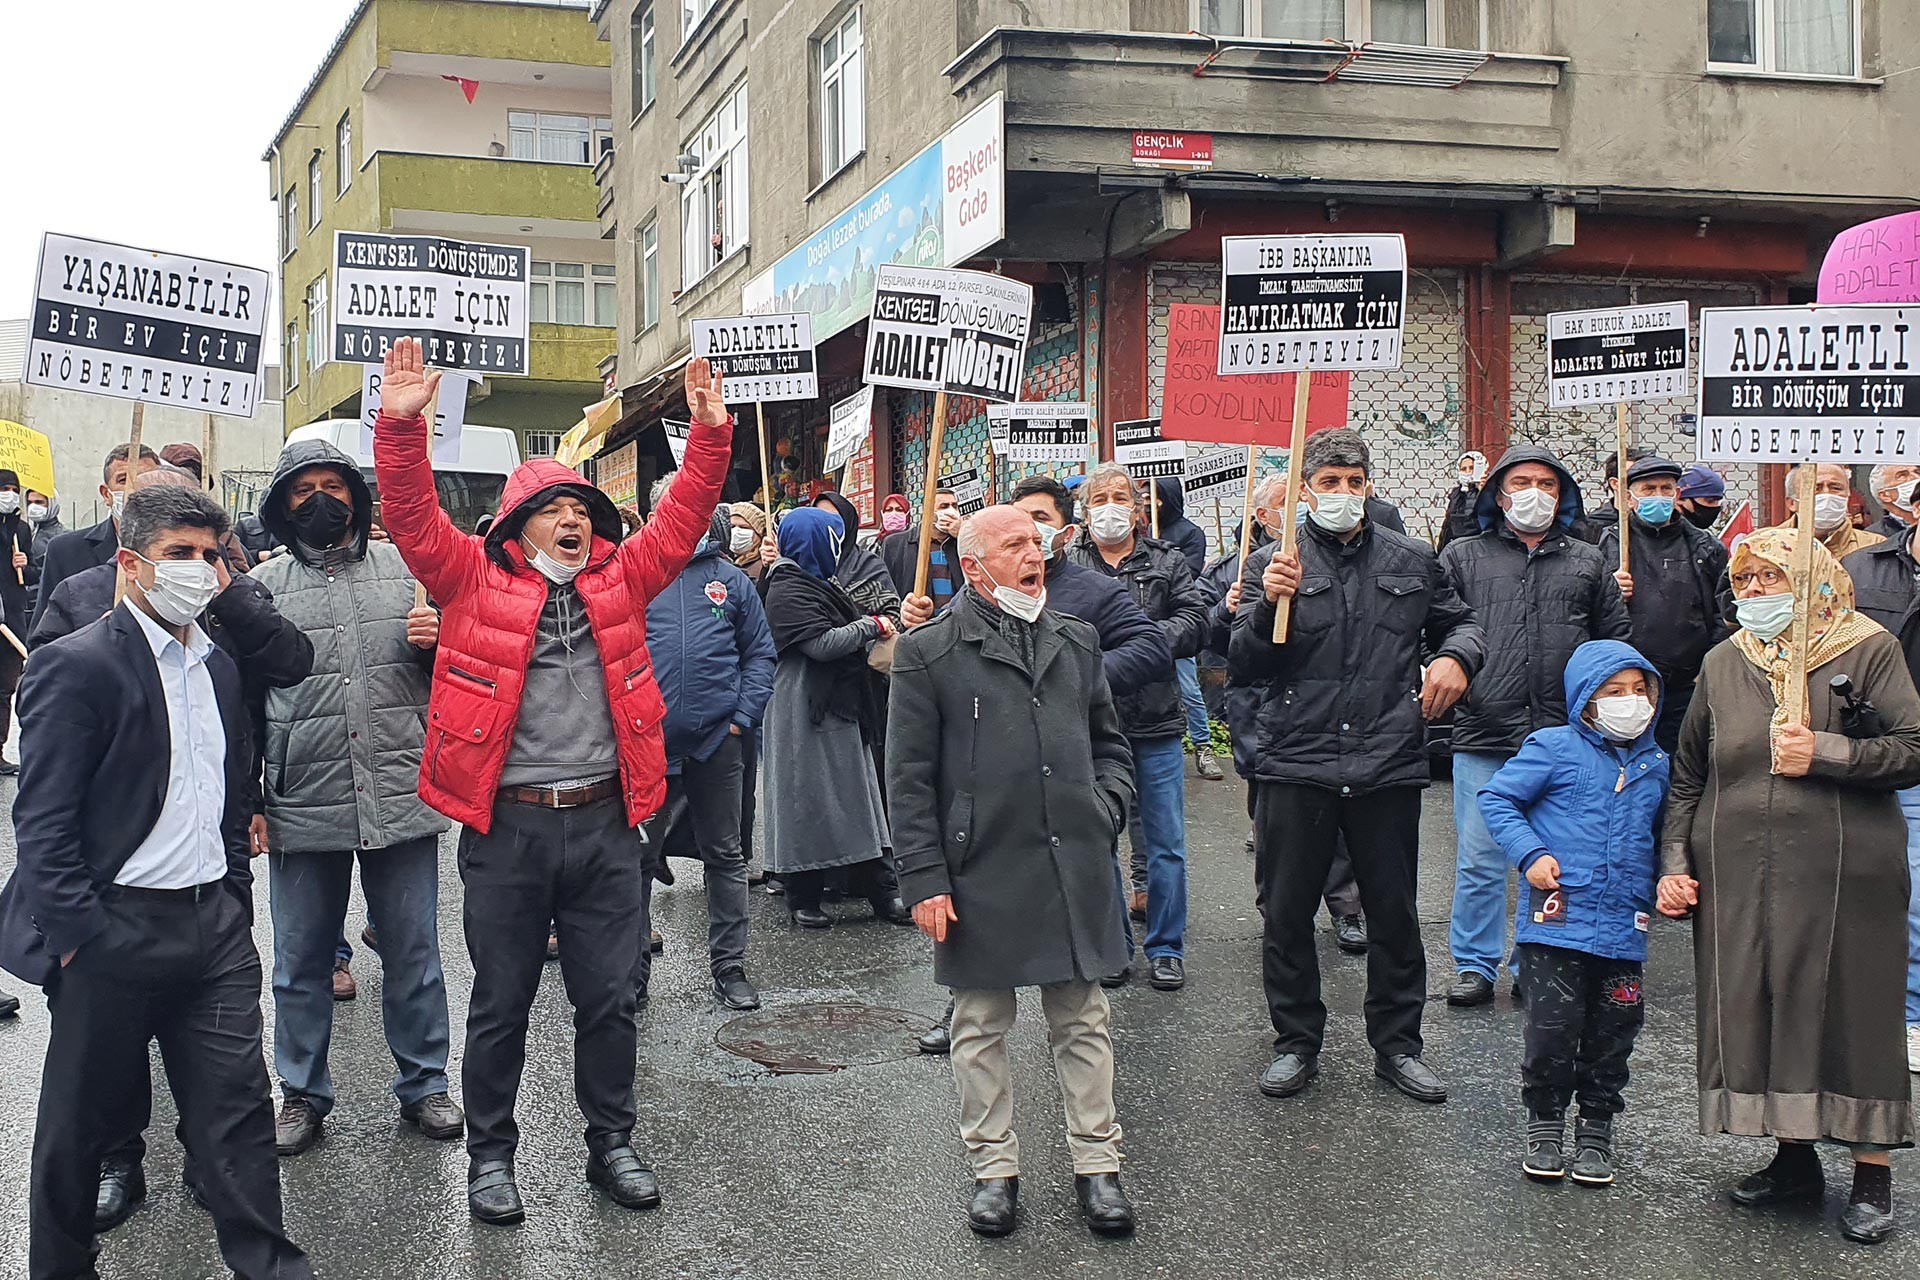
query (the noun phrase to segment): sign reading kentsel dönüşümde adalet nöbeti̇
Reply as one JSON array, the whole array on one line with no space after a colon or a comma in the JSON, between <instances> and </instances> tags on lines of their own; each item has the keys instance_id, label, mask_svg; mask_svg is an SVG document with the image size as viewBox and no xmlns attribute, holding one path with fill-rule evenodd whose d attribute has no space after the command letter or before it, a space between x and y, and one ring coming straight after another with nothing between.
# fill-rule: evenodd
<instances>
[{"instance_id":1,"label":"sign reading kentsel d\u00f6n\u00fc\u015f\u00fcmde adalet n\u00f6beti\u0307","mask_svg":"<svg viewBox=\"0 0 1920 1280\"><path fill-rule=\"evenodd\" d=\"M406 236L340 231L335 234L333 359L364 364L379 363L397 339L410 336L421 341L426 365L467 372L480 376L528 374L530 250L523 246L499 245L426 236Z\"/></svg>"},{"instance_id":2,"label":"sign reading kentsel d\u00f6n\u00fc\u015f\u00fcmde adalet n\u00f6beti\u0307","mask_svg":"<svg viewBox=\"0 0 1920 1280\"><path fill-rule=\"evenodd\" d=\"M868 384L967 395L1000 402L1017 400L1024 370L1032 303L1031 285L983 272L881 265L878 270L862 378Z\"/></svg>"}]
</instances>

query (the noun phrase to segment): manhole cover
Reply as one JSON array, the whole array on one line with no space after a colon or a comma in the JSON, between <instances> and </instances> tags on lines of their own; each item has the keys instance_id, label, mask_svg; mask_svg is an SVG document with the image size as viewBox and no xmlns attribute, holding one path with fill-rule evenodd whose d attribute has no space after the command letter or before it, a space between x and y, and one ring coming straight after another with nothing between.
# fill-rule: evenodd
<instances>
[{"instance_id":1,"label":"manhole cover","mask_svg":"<svg viewBox=\"0 0 1920 1280\"><path fill-rule=\"evenodd\" d=\"M814 1003L752 1013L728 1022L716 1032L715 1043L724 1050L757 1063L779 1074L820 1074L919 1056L913 1039L935 1024L927 1017L901 1010L853 1004Z\"/></svg>"}]
</instances>

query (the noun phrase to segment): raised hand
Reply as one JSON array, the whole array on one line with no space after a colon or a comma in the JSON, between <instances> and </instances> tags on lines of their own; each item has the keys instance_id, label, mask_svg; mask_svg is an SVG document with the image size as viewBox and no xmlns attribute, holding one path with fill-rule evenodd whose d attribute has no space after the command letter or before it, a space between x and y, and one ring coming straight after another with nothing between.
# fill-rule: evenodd
<instances>
[{"instance_id":1,"label":"raised hand","mask_svg":"<svg viewBox=\"0 0 1920 1280\"><path fill-rule=\"evenodd\" d=\"M686 399L693 421L710 427L724 425L730 418L723 396L722 387L723 376L705 357L688 361L684 381Z\"/></svg>"},{"instance_id":2,"label":"raised hand","mask_svg":"<svg viewBox=\"0 0 1920 1280\"><path fill-rule=\"evenodd\" d=\"M417 339L401 338L394 343L384 358L379 412L389 417L405 421L419 419L437 391L442 374L425 368L423 348Z\"/></svg>"}]
</instances>

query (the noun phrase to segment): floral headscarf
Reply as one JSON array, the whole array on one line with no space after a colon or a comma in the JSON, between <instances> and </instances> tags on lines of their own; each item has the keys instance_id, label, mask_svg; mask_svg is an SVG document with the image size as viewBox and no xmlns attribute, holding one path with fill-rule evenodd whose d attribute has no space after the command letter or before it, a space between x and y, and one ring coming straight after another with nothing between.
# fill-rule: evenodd
<instances>
[{"instance_id":1,"label":"floral headscarf","mask_svg":"<svg viewBox=\"0 0 1920 1280\"><path fill-rule=\"evenodd\" d=\"M1883 628L1855 610L1852 580L1826 546L1816 537L1813 547L1806 670L1811 671L1843 654ZM1747 658L1768 677L1776 705L1771 719L1774 731L1786 725L1787 684L1792 665L1792 627L1769 642L1743 628L1735 632L1734 643ZM1771 527L1759 530L1742 540L1733 551L1729 567L1730 576L1753 571L1760 564L1770 565L1784 574L1789 573L1798 531Z\"/></svg>"}]
</instances>

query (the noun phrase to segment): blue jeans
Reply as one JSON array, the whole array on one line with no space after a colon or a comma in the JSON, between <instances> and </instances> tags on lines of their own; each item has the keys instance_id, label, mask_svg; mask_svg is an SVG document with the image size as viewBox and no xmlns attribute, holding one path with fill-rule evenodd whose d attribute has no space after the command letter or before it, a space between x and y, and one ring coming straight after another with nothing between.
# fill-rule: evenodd
<instances>
[{"instance_id":1,"label":"blue jeans","mask_svg":"<svg viewBox=\"0 0 1920 1280\"><path fill-rule=\"evenodd\" d=\"M1189 736L1196 749L1210 748L1211 740L1209 718L1199 682L1197 659L1190 657L1175 660L1175 669L1180 695L1186 714Z\"/></svg>"},{"instance_id":2,"label":"blue jeans","mask_svg":"<svg viewBox=\"0 0 1920 1280\"><path fill-rule=\"evenodd\" d=\"M1137 810L1147 849L1147 926L1143 949L1149 958L1163 956L1182 957L1187 910L1187 889L1184 800L1184 751L1180 737L1129 739L1133 752Z\"/></svg>"},{"instance_id":3,"label":"blue jeans","mask_svg":"<svg viewBox=\"0 0 1920 1280\"><path fill-rule=\"evenodd\" d=\"M359 851L360 874L371 917L379 921L382 972L382 1009L386 1038L398 1069L391 1088L403 1106L448 1090L449 1029L446 996L437 935L438 869L437 837L429 836L381 849ZM324 1118L335 1101L327 1059L333 1020L332 971L348 903L355 851L269 854L270 899L274 933L275 1068L286 1098L303 1098Z\"/></svg>"},{"instance_id":4,"label":"blue jeans","mask_svg":"<svg viewBox=\"0 0 1920 1280\"><path fill-rule=\"evenodd\" d=\"M1477 794L1511 756L1488 753L1456 752L1453 757L1453 808L1458 840L1456 874L1449 935L1451 953L1457 970L1495 979L1507 947L1507 886L1510 869L1506 855L1488 830L1477 802Z\"/></svg>"},{"instance_id":5,"label":"blue jeans","mask_svg":"<svg viewBox=\"0 0 1920 1280\"><path fill-rule=\"evenodd\" d=\"M1906 987L1905 1017L1908 1025L1920 1025L1920 786L1899 791L1897 795L1908 824L1907 856L1910 872L1912 893L1908 913L1909 959Z\"/></svg>"}]
</instances>

